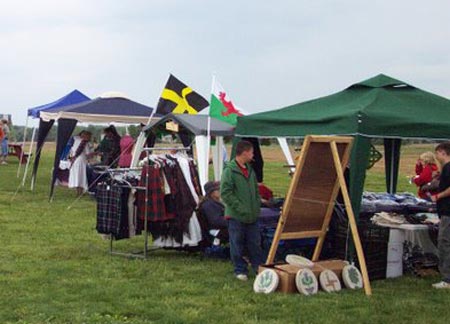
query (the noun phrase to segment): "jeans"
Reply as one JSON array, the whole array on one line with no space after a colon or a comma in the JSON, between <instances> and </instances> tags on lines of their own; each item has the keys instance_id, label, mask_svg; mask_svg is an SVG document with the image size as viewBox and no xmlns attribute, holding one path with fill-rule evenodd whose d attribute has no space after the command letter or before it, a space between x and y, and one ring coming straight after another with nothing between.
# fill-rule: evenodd
<instances>
[{"instance_id":1,"label":"jeans","mask_svg":"<svg viewBox=\"0 0 450 324\"><path fill-rule=\"evenodd\" d=\"M439 270L442 276L444 281L450 283L450 216L441 216L440 219L439 229L438 236L438 242L439 264Z\"/></svg>"},{"instance_id":2,"label":"jeans","mask_svg":"<svg viewBox=\"0 0 450 324\"><path fill-rule=\"evenodd\" d=\"M8 138L5 137L1 142L1 155L5 157L8 155Z\"/></svg>"},{"instance_id":3,"label":"jeans","mask_svg":"<svg viewBox=\"0 0 450 324\"><path fill-rule=\"evenodd\" d=\"M235 274L248 274L247 262L242 258L247 253L252 267L256 274L260 264L262 264L261 235L257 222L248 224L239 221L235 219L228 219L228 227L230 246L230 252Z\"/></svg>"}]
</instances>

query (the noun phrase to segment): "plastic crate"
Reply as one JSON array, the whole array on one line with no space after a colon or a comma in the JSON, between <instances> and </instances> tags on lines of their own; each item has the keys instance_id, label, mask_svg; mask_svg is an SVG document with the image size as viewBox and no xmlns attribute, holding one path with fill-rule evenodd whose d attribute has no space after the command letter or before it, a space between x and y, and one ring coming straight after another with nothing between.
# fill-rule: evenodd
<instances>
[{"instance_id":1,"label":"plastic crate","mask_svg":"<svg viewBox=\"0 0 450 324\"><path fill-rule=\"evenodd\" d=\"M366 263L370 280L381 279L386 278L387 258L389 235L389 228L377 226L366 220L360 220L358 223L358 231L364 253ZM348 251L352 241L352 236L347 223L340 223L336 225L334 244L336 256L341 259L345 259L349 257L345 252L349 253L352 251Z\"/></svg>"}]
</instances>

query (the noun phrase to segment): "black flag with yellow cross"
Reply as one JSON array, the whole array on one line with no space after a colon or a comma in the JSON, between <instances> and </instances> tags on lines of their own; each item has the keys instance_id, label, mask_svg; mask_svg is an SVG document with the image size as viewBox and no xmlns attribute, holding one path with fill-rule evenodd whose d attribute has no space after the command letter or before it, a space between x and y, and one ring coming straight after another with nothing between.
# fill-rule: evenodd
<instances>
[{"instance_id":1,"label":"black flag with yellow cross","mask_svg":"<svg viewBox=\"0 0 450 324\"><path fill-rule=\"evenodd\" d=\"M171 74L170 74L169 78L164 89L163 90L157 106L156 113L162 114L164 115L169 113L178 114L196 114L203 109L209 106L208 101L204 98Z\"/></svg>"}]
</instances>

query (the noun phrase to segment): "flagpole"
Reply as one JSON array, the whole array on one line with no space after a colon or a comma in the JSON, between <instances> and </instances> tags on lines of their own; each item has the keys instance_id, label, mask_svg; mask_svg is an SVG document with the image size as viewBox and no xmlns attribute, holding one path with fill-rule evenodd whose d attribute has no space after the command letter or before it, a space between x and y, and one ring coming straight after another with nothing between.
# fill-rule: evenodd
<instances>
[{"instance_id":1,"label":"flagpole","mask_svg":"<svg viewBox=\"0 0 450 324\"><path fill-rule=\"evenodd\" d=\"M206 161L207 170L206 175L207 175L206 180L207 182L209 179L209 156L211 145L211 115L210 117L211 101L208 112L207 127L207 153L205 157ZM214 73L213 72L212 77L211 94L213 93L215 81L216 78Z\"/></svg>"},{"instance_id":2,"label":"flagpole","mask_svg":"<svg viewBox=\"0 0 450 324\"><path fill-rule=\"evenodd\" d=\"M142 148L145 142L145 133L142 129L138 137L135 142L135 145L133 151L132 160L130 166L131 167L135 167L137 166L139 161L139 157L142 151ZM155 107L152 111L151 115L150 115L146 125L147 125L151 122L154 115L156 111Z\"/></svg>"}]
</instances>

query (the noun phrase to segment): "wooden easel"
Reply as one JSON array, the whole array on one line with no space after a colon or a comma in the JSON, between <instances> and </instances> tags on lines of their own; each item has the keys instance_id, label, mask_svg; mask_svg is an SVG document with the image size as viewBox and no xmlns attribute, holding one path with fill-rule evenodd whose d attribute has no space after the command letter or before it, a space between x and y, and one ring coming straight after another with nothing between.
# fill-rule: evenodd
<instances>
[{"instance_id":1,"label":"wooden easel","mask_svg":"<svg viewBox=\"0 0 450 324\"><path fill-rule=\"evenodd\" d=\"M280 240L307 238L318 238L313 255L312 261L318 261L323 245L339 189L341 190L350 225L351 231L363 277L364 287L366 295L371 295L371 288L362 247L344 176L344 169L348 164L353 138L349 137L325 136L309 136L305 138L293 178L290 185L266 263L269 264L273 263L278 246Z\"/></svg>"}]
</instances>

